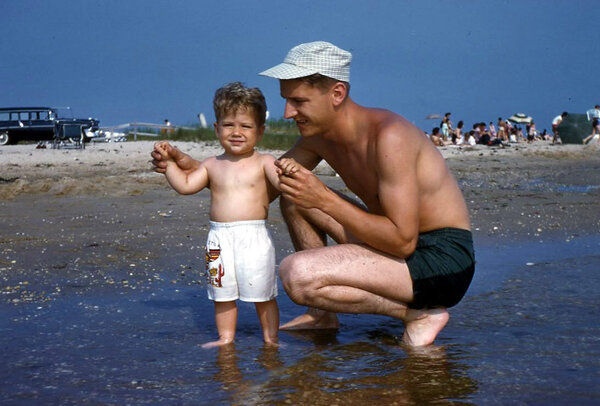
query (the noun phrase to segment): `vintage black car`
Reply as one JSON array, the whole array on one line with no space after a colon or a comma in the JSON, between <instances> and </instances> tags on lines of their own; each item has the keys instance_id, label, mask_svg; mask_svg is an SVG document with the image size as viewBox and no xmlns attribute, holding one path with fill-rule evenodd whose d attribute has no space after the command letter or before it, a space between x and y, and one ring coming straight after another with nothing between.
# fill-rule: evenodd
<instances>
[{"instance_id":1,"label":"vintage black car","mask_svg":"<svg viewBox=\"0 0 600 406\"><path fill-rule=\"evenodd\" d=\"M64 133L64 126L72 127L80 124L85 143L90 139L84 135L88 131L94 131L98 130L99 121L91 118L85 119L79 119L66 116L63 111L70 111L70 108L36 107L13 107L11 108L0 108L0 145L4 145L21 141L50 141L55 139L57 135Z\"/></svg>"}]
</instances>

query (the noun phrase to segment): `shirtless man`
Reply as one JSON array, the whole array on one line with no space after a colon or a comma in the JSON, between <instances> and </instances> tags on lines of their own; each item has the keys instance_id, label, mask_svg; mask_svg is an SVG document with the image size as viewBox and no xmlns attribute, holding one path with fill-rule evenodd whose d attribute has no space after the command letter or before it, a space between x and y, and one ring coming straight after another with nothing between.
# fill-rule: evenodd
<instances>
[{"instance_id":1,"label":"shirtless man","mask_svg":"<svg viewBox=\"0 0 600 406\"><path fill-rule=\"evenodd\" d=\"M260 74L280 79L281 96L286 100L284 117L296 120L301 137L293 148L278 162L282 194L281 207L297 252L285 258L280 264L279 273L285 290L294 302L310 307L309 312L280 327L284 329L335 328L339 325L335 312L381 314L400 319L405 323L404 343L411 346L430 345L449 320L448 308L459 302L470 284L474 270L474 257L468 211L460 189L437 149L416 127L402 117L389 111L359 106L349 96L349 77L350 53L325 42L312 42L292 48L283 63ZM326 187L311 171L322 159L326 160L364 204L356 203ZM181 167L193 167L192 159L182 153L177 161ZM302 165L289 176L281 173L296 162ZM327 233L339 244L326 246ZM153 153L158 172L161 165Z\"/></svg>"}]
</instances>

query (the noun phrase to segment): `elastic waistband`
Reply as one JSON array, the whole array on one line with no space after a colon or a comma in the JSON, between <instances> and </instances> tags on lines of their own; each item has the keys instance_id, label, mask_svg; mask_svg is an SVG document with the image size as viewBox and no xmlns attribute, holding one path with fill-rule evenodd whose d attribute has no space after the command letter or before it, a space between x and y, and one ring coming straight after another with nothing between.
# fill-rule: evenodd
<instances>
[{"instance_id":1,"label":"elastic waistband","mask_svg":"<svg viewBox=\"0 0 600 406\"><path fill-rule=\"evenodd\" d=\"M432 230L418 234L421 236L432 235L443 235L466 236L472 236L472 232L470 230L458 228L448 227L444 228L443 228Z\"/></svg>"},{"instance_id":2,"label":"elastic waistband","mask_svg":"<svg viewBox=\"0 0 600 406\"><path fill-rule=\"evenodd\" d=\"M267 224L265 219L260 220L249 220L229 222L221 222L209 221L210 227L214 229L232 228L239 227L263 227Z\"/></svg>"}]
</instances>

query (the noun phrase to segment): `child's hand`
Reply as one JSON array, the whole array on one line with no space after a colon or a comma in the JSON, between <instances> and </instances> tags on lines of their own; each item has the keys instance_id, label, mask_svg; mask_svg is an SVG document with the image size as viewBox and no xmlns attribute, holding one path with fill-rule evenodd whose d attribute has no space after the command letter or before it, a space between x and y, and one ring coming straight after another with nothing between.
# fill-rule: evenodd
<instances>
[{"instance_id":1,"label":"child's hand","mask_svg":"<svg viewBox=\"0 0 600 406\"><path fill-rule=\"evenodd\" d=\"M275 160L275 164L277 168L277 174L280 176L290 176L295 173L299 171L302 166L292 158L281 158L283 159Z\"/></svg>"},{"instance_id":2,"label":"child's hand","mask_svg":"<svg viewBox=\"0 0 600 406\"><path fill-rule=\"evenodd\" d=\"M159 141L154 144L154 152L158 153L160 156L162 161L166 162L169 161L174 161L174 157L172 155L173 147L166 141Z\"/></svg>"}]
</instances>

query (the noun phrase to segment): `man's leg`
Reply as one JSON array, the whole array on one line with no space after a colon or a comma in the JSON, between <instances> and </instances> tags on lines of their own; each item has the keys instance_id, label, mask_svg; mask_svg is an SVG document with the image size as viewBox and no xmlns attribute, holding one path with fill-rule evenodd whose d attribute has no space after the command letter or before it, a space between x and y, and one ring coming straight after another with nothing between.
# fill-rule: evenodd
<instances>
[{"instance_id":1,"label":"man's leg","mask_svg":"<svg viewBox=\"0 0 600 406\"><path fill-rule=\"evenodd\" d=\"M327 234L340 244L346 242L346 237L342 226L329 216L319 210L307 210L301 209L282 197L280 200L280 205L281 211L288 228L289 233L296 251L323 247L327 245ZM324 311L319 309L309 308L307 312L282 325L280 329L320 329L339 328L339 323L337 317L334 313Z\"/></svg>"},{"instance_id":2,"label":"man's leg","mask_svg":"<svg viewBox=\"0 0 600 406\"><path fill-rule=\"evenodd\" d=\"M407 304L413 301L412 280L406 262L362 245L352 244L343 244L338 246L316 248L299 252L286 257L280 264L280 277L287 293L295 303L334 312L379 314L401 319L406 327L403 337L405 343L412 346L419 346L431 344L450 318L446 309L417 310L408 308Z\"/></svg>"}]
</instances>

